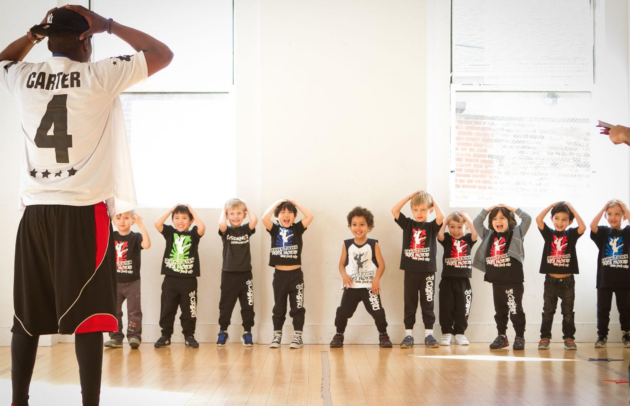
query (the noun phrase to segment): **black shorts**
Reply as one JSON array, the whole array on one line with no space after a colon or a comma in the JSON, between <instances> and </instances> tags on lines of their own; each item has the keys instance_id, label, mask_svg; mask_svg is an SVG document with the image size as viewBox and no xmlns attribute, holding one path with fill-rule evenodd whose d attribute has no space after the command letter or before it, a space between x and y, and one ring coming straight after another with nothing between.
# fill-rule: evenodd
<instances>
[{"instance_id":1,"label":"black shorts","mask_svg":"<svg viewBox=\"0 0 630 406\"><path fill-rule=\"evenodd\" d=\"M27 206L17 233L14 281L14 306L15 312L12 332L31 335L87 333L101 331L106 332L117 331L116 306L116 260L111 223L106 205L101 203L91 206L39 205Z\"/></svg>"}]
</instances>

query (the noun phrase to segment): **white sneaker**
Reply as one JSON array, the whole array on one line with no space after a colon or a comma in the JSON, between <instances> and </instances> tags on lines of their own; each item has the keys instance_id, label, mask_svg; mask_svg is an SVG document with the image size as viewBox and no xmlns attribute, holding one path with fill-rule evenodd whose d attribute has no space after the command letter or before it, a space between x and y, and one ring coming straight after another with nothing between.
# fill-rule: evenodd
<instances>
[{"instance_id":1,"label":"white sneaker","mask_svg":"<svg viewBox=\"0 0 630 406\"><path fill-rule=\"evenodd\" d=\"M280 333L274 332L274 335L271 343L270 344L270 348L279 348L281 344L282 337L282 333Z\"/></svg>"},{"instance_id":2,"label":"white sneaker","mask_svg":"<svg viewBox=\"0 0 630 406\"><path fill-rule=\"evenodd\" d=\"M450 346L452 337L452 334L448 334L442 334L439 345L442 346Z\"/></svg>"},{"instance_id":3,"label":"white sneaker","mask_svg":"<svg viewBox=\"0 0 630 406\"><path fill-rule=\"evenodd\" d=\"M462 334L457 334L455 337L455 344L465 346L470 345L470 344L466 336Z\"/></svg>"},{"instance_id":4,"label":"white sneaker","mask_svg":"<svg viewBox=\"0 0 630 406\"><path fill-rule=\"evenodd\" d=\"M299 349L303 347L303 343L302 336L301 334L294 334L294 336L289 348L292 349Z\"/></svg>"}]
</instances>

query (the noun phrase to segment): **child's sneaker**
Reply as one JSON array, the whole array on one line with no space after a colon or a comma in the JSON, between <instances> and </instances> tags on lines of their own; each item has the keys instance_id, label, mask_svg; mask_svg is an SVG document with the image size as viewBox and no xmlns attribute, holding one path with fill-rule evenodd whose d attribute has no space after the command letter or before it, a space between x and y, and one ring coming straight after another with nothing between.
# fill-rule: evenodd
<instances>
[{"instance_id":1,"label":"child's sneaker","mask_svg":"<svg viewBox=\"0 0 630 406\"><path fill-rule=\"evenodd\" d=\"M490 345L489 348L493 350L497 349L501 349L509 346L509 342L507 336L503 335L498 335L495 339Z\"/></svg>"},{"instance_id":2,"label":"child's sneaker","mask_svg":"<svg viewBox=\"0 0 630 406\"><path fill-rule=\"evenodd\" d=\"M161 336L154 345L155 348L163 348L167 346L171 345L171 341L170 336Z\"/></svg>"},{"instance_id":3,"label":"child's sneaker","mask_svg":"<svg viewBox=\"0 0 630 406\"><path fill-rule=\"evenodd\" d=\"M282 338L282 333L280 332L274 332L274 335L270 344L270 348L279 348L281 344Z\"/></svg>"},{"instance_id":4,"label":"child's sneaker","mask_svg":"<svg viewBox=\"0 0 630 406\"><path fill-rule=\"evenodd\" d=\"M596 342L595 343L595 348L606 348L607 341L607 337L603 336L599 336Z\"/></svg>"},{"instance_id":5,"label":"child's sneaker","mask_svg":"<svg viewBox=\"0 0 630 406\"><path fill-rule=\"evenodd\" d=\"M303 335L295 333L289 347L291 349L299 349L303 347L303 343L302 336Z\"/></svg>"},{"instance_id":6,"label":"child's sneaker","mask_svg":"<svg viewBox=\"0 0 630 406\"><path fill-rule=\"evenodd\" d=\"M199 344L196 340L193 335L192 335L185 337L185 346L188 348L199 348Z\"/></svg>"},{"instance_id":7,"label":"child's sneaker","mask_svg":"<svg viewBox=\"0 0 630 406\"><path fill-rule=\"evenodd\" d=\"M406 335L400 345L400 347L404 349L408 349L412 348L414 344L414 340L413 336L409 335Z\"/></svg>"},{"instance_id":8,"label":"child's sneaker","mask_svg":"<svg viewBox=\"0 0 630 406\"><path fill-rule=\"evenodd\" d=\"M455 344L457 345L466 346L470 345L469 341L465 335L461 334L457 334L456 336L455 334Z\"/></svg>"},{"instance_id":9,"label":"child's sneaker","mask_svg":"<svg viewBox=\"0 0 630 406\"><path fill-rule=\"evenodd\" d=\"M382 333L380 334L379 335L379 346L382 348L392 348L392 343L387 333Z\"/></svg>"},{"instance_id":10,"label":"child's sneaker","mask_svg":"<svg viewBox=\"0 0 630 406\"><path fill-rule=\"evenodd\" d=\"M139 339L136 337L131 337L133 338L129 339L129 344L132 349L138 349L141 343Z\"/></svg>"},{"instance_id":11,"label":"child's sneaker","mask_svg":"<svg viewBox=\"0 0 630 406\"><path fill-rule=\"evenodd\" d=\"M242 338L243 346L248 347L252 347L253 345L253 340L251 332L244 332L241 338Z\"/></svg>"},{"instance_id":12,"label":"child's sneaker","mask_svg":"<svg viewBox=\"0 0 630 406\"><path fill-rule=\"evenodd\" d=\"M344 335L343 334L337 333L333 338L330 344L330 348L339 348L343 347L344 337Z\"/></svg>"},{"instance_id":13,"label":"child's sneaker","mask_svg":"<svg viewBox=\"0 0 630 406\"><path fill-rule=\"evenodd\" d=\"M577 345L576 345L574 340L572 339L565 339L564 342L564 348L567 350L577 350Z\"/></svg>"},{"instance_id":14,"label":"child's sneaker","mask_svg":"<svg viewBox=\"0 0 630 406\"><path fill-rule=\"evenodd\" d=\"M439 344L435 338L431 335L429 335L425 337L425 346L429 348L439 348Z\"/></svg>"},{"instance_id":15,"label":"child's sneaker","mask_svg":"<svg viewBox=\"0 0 630 406\"><path fill-rule=\"evenodd\" d=\"M225 346L229 337L229 335L226 331L220 330L218 334L218 338L216 344L216 346L222 347Z\"/></svg>"},{"instance_id":16,"label":"child's sneaker","mask_svg":"<svg viewBox=\"0 0 630 406\"><path fill-rule=\"evenodd\" d=\"M123 346L123 345L122 341L117 340L113 339L110 339L104 343L104 346L108 348L122 348Z\"/></svg>"},{"instance_id":17,"label":"child's sneaker","mask_svg":"<svg viewBox=\"0 0 630 406\"><path fill-rule=\"evenodd\" d=\"M524 350L525 346L525 341L524 337L520 337L516 336L515 339L513 346L513 350Z\"/></svg>"},{"instance_id":18,"label":"child's sneaker","mask_svg":"<svg viewBox=\"0 0 630 406\"><path fill-rule=\"evenodd\" d=\"M546 338L542 338L539 342L538 347L539 350L548 350L549 348L550 343L550 339ZM565 342L566 344L566 339Z\"/></svg>"},{"instance_id":19,"label":"child's sneaker","mask_svg":"<svg viewBox=\"0 0 630 406\"><path fill-rule=\"evenodd\" d=\"M448 334L448 333L446 334L442 334L441 339L439 345L442 346L450 346L452 337L452 334Z\"/></svg>"},{"instance_id":20,"label":"child's sneaker","mask_svg":"<svg viewBox=\"0 0 630 406\"><path fill-rule=\"evenodd\" d=\"M624 348L630 348L630 332L626 331L622 331L622 341Z\"/></svg>"}]
</instances>

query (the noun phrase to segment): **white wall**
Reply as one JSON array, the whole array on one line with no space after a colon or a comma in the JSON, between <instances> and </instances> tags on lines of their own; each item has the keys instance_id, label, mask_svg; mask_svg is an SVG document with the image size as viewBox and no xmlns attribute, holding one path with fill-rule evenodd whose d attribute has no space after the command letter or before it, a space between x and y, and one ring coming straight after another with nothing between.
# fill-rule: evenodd
<instances>
[{"instance_id":1,"label":"white wall","mask_svg":"<svg viewBox=\"0 0 630 406\"><path fill-rule=\"evenodd\" d=\"M342 294L337 266L343 238L351 238L344 217L354 205L363 205L374 212L377 224L371 236L380 240L387 268L382 284L382 297L394 342L402 339L403 273L398 268L402 234L389 212L393 204L412 191L426 187L448 211L448 193L449 35L450 8L447 1L434 0L389 2L384 0L309 1L237 0L235 4L235 85L238 192L259 215L278 198L296 199L317 216L304 237L303 267L306 281L306 342L328 343L334 332L334 315ZM628 124L628 59L627 6L623 0L607 0L605 13L599 16L606 24L605 41L597 44L598 82L593 92L597 118ZM4 284L0 285L0 346L9 344L12 319L12 284L14 237L20 215L16 209L21 141L13 102L6 92L0 90L0 133L9 143L0 151L5 184L1 191L0 222L6 231L0 240L7 253ZM219 209L202 209L198 213L210 227L200 246L202 266L199 293L198 340L214 342L217 330L221 246L215 230ZM595 141L593 151L596 172L590 199L574 203L588 222L605 200L615 196L629 199L628 149ZM268 343L271 337L272 269L267 266L270 239L261 223L252 240L256 303L255 339ZM144 340L150 342L159 336L160 263L165 241L157 232L151 231L153 247L143 254L143 282ZM576 314L578 323L578 338L593 340L595 333L595 248L586 235L580 241L579 258L582 272L578 279ZM538 273L542 240L533 226L527 239L525 310L528 316L527 341L537 341L542 305L542 277ZM28 7L5 0L0 0L0 46L4 46L41 18L41 13L55 5L43 0L28 2ZM469 331L472 340L489 341L495 336L490 287L476 270L473 279L474 298ZM349 323L347 342L376 342L377 334L371 318L361 307ZM139 208L149 226L163 212ZM238 305L230 332L235 340L241 333ZM211 187L211 181L193 179L194 187ZM46 54L40 49L27 59L40 61ZM541 208L523 208L535 216ZM480 208L463 208L475 215ZM293 331L288 318L285 333Z\"/></svg>"}]
</instances>

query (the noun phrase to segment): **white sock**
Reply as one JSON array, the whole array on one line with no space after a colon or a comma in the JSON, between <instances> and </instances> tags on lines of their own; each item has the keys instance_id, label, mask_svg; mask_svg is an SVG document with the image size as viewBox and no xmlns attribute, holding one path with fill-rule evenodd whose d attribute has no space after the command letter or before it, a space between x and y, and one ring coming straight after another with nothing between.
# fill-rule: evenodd
<instances>
[{"instance_id":1,"label":"white sock","mask_svg":"<svg viewBox=\"0 0 630 406\"><path fill-rule=\"evenodd\" d=\"M282 335L282 330L274 330L274 334Z\"/></svg>"},{"instance_id":2,"label":"white sock","mask_svg":"<svg viewBox=\"0 0 630 406\"><path fill-rule=\"evenodd\" d=\"M411 329L406 329L405 332L405 336L413 336L413 330Z\"/></svg>"},{"instance_id":3,"label":"white sock","mask_svg":"<svg viewBox=\"0 0 630 406\"><path fill-rule=\"evenodd\" d=\"M294 334L297 335L302 335L302 331L295 331Z\"/></svg>"},{"instance_id":4,"label":"white sock","mask_svg":"<svg viewBox=\"0 0 630 406\"><path fill-rule=\"evenodd\" d=\"M425 337L428 337L429 335L433 335L433 329L425 329Z\"/></svg>"}]
</instances>

